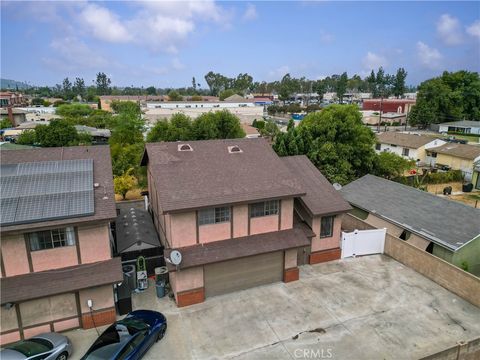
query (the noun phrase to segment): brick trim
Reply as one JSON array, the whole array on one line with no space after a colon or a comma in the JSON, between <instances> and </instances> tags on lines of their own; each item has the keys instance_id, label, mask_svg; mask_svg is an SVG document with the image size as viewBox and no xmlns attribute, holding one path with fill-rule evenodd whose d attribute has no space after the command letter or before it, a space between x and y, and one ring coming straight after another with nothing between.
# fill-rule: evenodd
<instances>
[{"instance_id":1,"label":"brick trim","mask_svg":"<svg viewBox=\"0 0 480 360\"><path fill-rule=\"evenodd\" d=\"M88 329L92 328L96 326L97 327L110 324L116 321L116 311L115 307L111 307L113 308L109 308L98 310L92 312L82 313L81 320L82 325L84 329Z\"/></svg>"},{"instance_id":2,"label":"brick trim","mask_svg":"<svg viewBox=\"0 0 480 360\"><path fill-rule=\"evenodd\" d=\"M283 281L286 283L299 280L299 271L298 267L293 267L295 268L286 269L284 270Z\"/></svg>"},{"instance_id":3,"label":"brick trim","mask_svg":"<svg viewBox=\"0 0 480 360\"><path fill-rule=\"evenodd\" d=\"M341 249L339 248L333 248L335 249L331 249L315 252L310 254L309 259L309 264L311 265L334 260L337 260L341 258Z\"/></svg>"},{"instance_id":4,"label":"brick trim","mask_svg":"<svg viewBox=\"0 0 480 360\"><path fill-rule=\"evenodd\" d=\"M203 287L186 291L180 292L176 294L176 299L177 305L178 307L182 307L191 305L204 302L205 298L205 291Z\"/></svg>"}]
</instances>

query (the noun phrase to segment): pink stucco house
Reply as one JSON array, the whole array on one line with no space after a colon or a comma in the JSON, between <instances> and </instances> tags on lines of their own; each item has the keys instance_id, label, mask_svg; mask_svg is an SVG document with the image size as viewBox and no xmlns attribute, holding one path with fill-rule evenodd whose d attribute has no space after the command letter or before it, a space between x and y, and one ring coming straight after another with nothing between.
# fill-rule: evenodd
<instances>
[{"instance_id":1,"label":"pink stucco house","mask_svg":"<svg viewBox=\"0 0 480 360\"><path fill-rule=\"evenodd\" d=\"M48 331L62 331L74 328L88 328L114 322L116 315L112 284L123 281L120 258L112 258L110 239L110 222L116 218L110 152L108 146L72 147L1 151L1 232L0 277L1 323L0 332L2 345ZM92 300L92 308L88 307L87 300Z\"/></svg>"},{"instance_id":2,"label":"pink stucco house","mask_svg":"<svg viewBox=\"0 0 480 360\"><path fill-rule=\"evenodd\" d=\"M340 231L340 215L351 208L305 157L279 158L264 139L237 139L233 140L211 140L205 141L148 143L141 164L147 166L149 205L168 260L172 250L178 250L183 255L179 266L168 265L170 281L178 306L184 306L204 301L208 297L277 281L289 282L299 279L298 265L326 261L339 257Z\"/></svg>"}]
</instances>

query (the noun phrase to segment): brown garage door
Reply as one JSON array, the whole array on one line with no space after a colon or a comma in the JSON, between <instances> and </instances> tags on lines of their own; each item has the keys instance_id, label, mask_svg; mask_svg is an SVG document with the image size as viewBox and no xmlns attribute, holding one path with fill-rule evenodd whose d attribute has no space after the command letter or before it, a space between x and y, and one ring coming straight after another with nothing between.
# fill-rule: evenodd
<instances>
[{"instance_id":1,"label":"brown garage door","mask_svg":"<svg viewBox=\"0 0 480 360\"><path fill-rule=\"evenodd\" d=\"M259 255L233 260L207 265L205 266L204 271L205 293L207 297L218 295L274 282L281 281L283 277L284 251L277 252Z\"/></svg>"}]
</instances>

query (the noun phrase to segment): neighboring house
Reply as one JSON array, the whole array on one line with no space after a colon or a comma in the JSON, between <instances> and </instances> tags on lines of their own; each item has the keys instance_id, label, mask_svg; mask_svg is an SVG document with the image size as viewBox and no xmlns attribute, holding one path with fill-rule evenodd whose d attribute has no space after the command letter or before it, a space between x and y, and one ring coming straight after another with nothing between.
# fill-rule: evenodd
<instances>
[{"instance_id":1,"label":"neighboring house","mask_svg":"<svg viewBox=\"0 0 480 360\"><path fill-rule=\"evenodd\" d=\"M427 152L428 157L427 161L430 165L439 167L443 165L455 170L461 170L466 180L471 181L473 177L474 168L476 163L480 162L480 146L455 143L446 143L440 146L429 148Z\"/></svg>"},{"instance_id":2,"label":"neighboring house","mask_svg":"<svg viewBox=\"0 0 480 360\"><path fill-rule=\"evenodd\" d=\"M438 125L438 131L441 133L456 132L468 134L480 134L480 121L471 121L461 120L463 121L450 122L442 123Z\"/></svg>"},{"instance_id":3,"label":"neighboring house","mask_svg":"<svg viewBox=\"0 0 480 360\"><path fill-rule=\"evenodd\" d=\"M92 138L92 143L95 144L107 144L109 139L111 136L111 131L108 129L98 129L96 128L83 125L75 125L75 127L78 133L84 133L90 135Z\"/></svg>"},{"instance_id":4,"label":"neighboring house","mask_svg":"<svg viewBox=\"0 0 480 360\"><path fill-rule=\"evenodd\" d=\"M0 107L7 107L20 106L24 104L28 101L27 97L20 93L11 92L7 91L8 92L0 92Z\"/></svg>"},{"instance_id":5,"label":"neighboring house","mask_svg":"<svg viewBox=\"0 0 480 360\"><path fill-rule=\"evenodd\" d=\"M108 145L58 148L39 148L32 150L15 150L0 152L1 160L1 267L1 327L0 332L2 345L48 331L62 331L74 328L89 328L114 322L116 315L112 284L123 281L120 258L112 258L110 223L116 218L110 152ZM92 300L92 307L88 307L88 300Z\"/></svg>"},{"instance_id":6,"label":"neighboring house","mask_svg":"<svg viewBox=\"0 0 480 360\"><path fill-rule=\"evenodd\" d=\"M474 188L480 190L480 162L479 162L477 163L476 163L474 168L473 171L472 182L474 186Z\"/></svg>"},{"instance_id":7,"label":"neighboring house","mask_svg":"<svg viewBox=\"0 0 480 360\"><path fill-rule=\"evenodd\" d=\"M381 123L389 124L390 125L395 124L396 126L400 125L404 125L406 121L406 114L402 113L382 113ZM362 122L367 125L377 125L380 120L380 114L378 111L366 110L361 110L362 116Z\"/></svg>"},{"instance_id":8,"label":"neighboring house","mask_svg":"<svg viewBox=\"0 0 480 360\"><path fill-rule=\"evenodd\" d=\"M417 247L443 259L459 267L468 267L468 271L480 276L480 210L454 201L449 200L421 190L371 175L365 176L343 187L340 191L343 196L355 209L351 213L378 228L386 228L388 233L404 240Z\"/></svg>"},{"instance_id":9,"label":"neighboring house","mask_svg":"<svg viewBox=\"0 0 480 360\"><path fill-rule=\"evenodd\" d=\"M179 250L183 256L179 266L169 265L171 286L179 307L204 301L208 297L277 281L289 282L299 278L298 257L304 258L304 250L314 246L313 252L338 248L340 237L339 230L340 222L331 217L324 221L324 230L317 229L320 219L316 209L309 210L314 218L314 232L302 221L294 221L294 200L309 196L299 175L292 173L286 162L275 154L265 139L234 139L184 142L148 143L141 164L147 167L149 202L155 225L165 249L167 263L172 250ZM332 185L324 182L313 188L320 200ZM315 240L311 241L316 235L315 231L321 231L328 243L324 246ZM335 257L337 253L312 258L307 261L320 261ZM330 212L326 215L338 215L342 210L341 206Z\"/></svg>"},{"instance_id":10,"label":"neighboring house","mask_svg":"<svg viewBox=\"0 0 480 360\"><path fill-rule=\"evenodd\" d=\"M410 99L380 99L367 99L363 100L362 110L382 111L382 113L392 113L390 112L398 113L402 113L406 114L410 112L412 107L416 104L416 100Z\"/></svg>"},{"instance_id":11,"label":"neighboring house","mask_svg":"<svg viewBox=\"0 0 480 360\"><path fill-rule=\"evenodd\" d=\"M376 135L377 139L376 149L377 153L384 152L392 152L407 159L412 159L419 162L426 162L426 150L436 146L445 144L445 141L428 136L407 133L393 132L384 132Z\"/></svg>"},{"instance_id":12,"label":"neighboring house","mask_svg":"<svg viewBox=\"0 0 480 360\"><path fill-rule=\"evenodd\" d=\"M26 112L23 110L16 108L9 107L5 109L0 109L0 114L1 118L8 118L13 125L13 126L17 126L26 121Z\"/></svg>"}]
</instances>

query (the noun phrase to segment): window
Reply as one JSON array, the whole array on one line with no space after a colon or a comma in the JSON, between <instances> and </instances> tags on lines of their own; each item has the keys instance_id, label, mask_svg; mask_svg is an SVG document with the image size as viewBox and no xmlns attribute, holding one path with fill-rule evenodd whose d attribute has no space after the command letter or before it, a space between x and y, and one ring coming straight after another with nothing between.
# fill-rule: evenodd
<instances>
[{"instance_id":1,"label":"window","mask_svg":"<svg viewBox=\"0 0 480 360\"><path fill-rule=\"evenodd\" d=\"M409 149L407 148L403 148L402 155L405 156L409 156Z\"/></svg>"},{"instance_id":2,"label":"window","mask_svg":"<svg viewBox=\"0 0 480 360\"><path fill-rule=\"evenodd\" d=\"M320 238L331 237L333 234L333 232L334 216L329 216L325 217L322 217L321 220L320 234Z\"/></svg>"},{"instance_id":3,"label":"window","mask_svg":"<svg viewBox=\"0 0 480 360\"><path fill-rule=\"evenodd\" d=\"M381 144L379 143L377 143L375 147L376 150L381 150Z\"/></svg>"},{"instance_id":4,"label":"window","mask_svg":"<svg viewBox=\"0 0 480 360\"><path fill-rule=\"evenodd\" d=\"M273 201L269 201L251 204L250 209L250 217L258 217L278 214L279 212L279 201L277 200L271 200Z\"/></svg>"},{"instance_id":5,"label":"window","mask_svg":"<svg viewBox=\"0 0 480 360\"><path fill-rule=\"evenodd\" d=\"M198 211L198 221L199 225L213 224L217 223L226 222L230 221L230 207L220 207L216 208L211 208Z\"/></svg>"},{"instance_id":6,"label":"window","mask_svg":"<svg viewBox=\"0 0 480 360\"><path fill-rule=\"evenodd\" d=\"M73 227L66 228L54 229L51 230L35 232L26 234L30 243L31 251L50 249L54 248L67 246L71 246L75 245L75 233Z\"/></svg>"}]
</instances>

